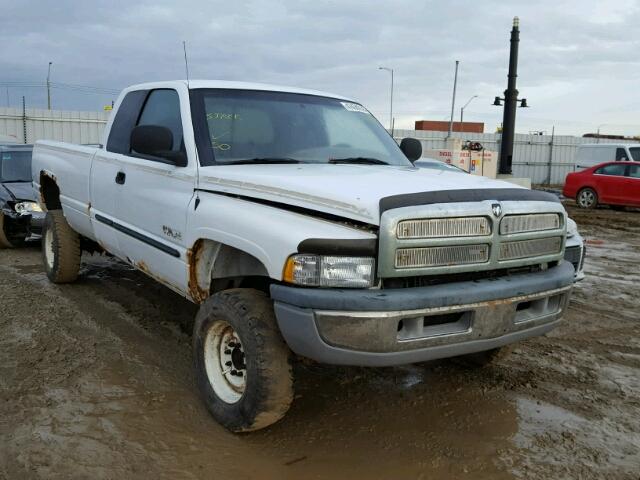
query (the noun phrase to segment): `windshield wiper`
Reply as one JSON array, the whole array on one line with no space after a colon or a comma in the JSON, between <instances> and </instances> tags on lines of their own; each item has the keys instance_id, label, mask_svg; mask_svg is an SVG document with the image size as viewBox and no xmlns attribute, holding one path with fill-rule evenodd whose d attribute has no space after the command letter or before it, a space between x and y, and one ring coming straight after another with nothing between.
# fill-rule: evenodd
<instances>
[{"instance_id":1,"label":"windshield wiper","mask_svg":"<svg viewBox=\"0 0 640 480\"><path fill-rule=\"evenodd\" d=\"M345 158L330 159L328 162L332 164L357 164L380 165L389 165L389 163L382 160L376 158L366 157L349 157Z\"/></svg>"},{"instance_id":2,"label":"windshield wiper","mask_svg":"<svg viewBox=\"0 0 640 480\"><path fill-rule=\"evenodd\" d=\"M293 164L306 163L304 161L292 158L286 157L258 157L256 158L246 159L242 159L228 162L220 163L223 164L229 165L248 164Z\"/></svg>"}]
</instances>

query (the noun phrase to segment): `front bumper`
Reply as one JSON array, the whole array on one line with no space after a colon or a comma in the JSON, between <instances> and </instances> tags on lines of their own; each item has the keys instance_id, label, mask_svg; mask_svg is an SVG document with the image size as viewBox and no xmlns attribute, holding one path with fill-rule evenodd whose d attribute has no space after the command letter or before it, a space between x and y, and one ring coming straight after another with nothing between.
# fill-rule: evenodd
<instances>
[{"instance_id":1,"label":"front bumper","mask_svg":"<svg viewBox=\"0 0 640 480\"><path fill-rule=\"evenodd\" d=\"M35 212L31 214L31 219L29 229L29 233L33 236L41 236L44 223L46 213L42 212Z\"/></svg>"},{"instance_id":2,"label":"front bumper","mask_svg":"<svg viewBox=\"0 0 640 480\"><path fill-rule=\"evenodd\" d=\"M428 287L380 290L306 289L273 284L271 291L279 327L290 348L296 353L324 363L369 366L383 366L405 364L461 355L491 349L548 332L557 325L569 301L575 271L571 264L563 261L558 266L542 272L516 275L501 278L443 284Z\"/></svg>"}]
</instances>

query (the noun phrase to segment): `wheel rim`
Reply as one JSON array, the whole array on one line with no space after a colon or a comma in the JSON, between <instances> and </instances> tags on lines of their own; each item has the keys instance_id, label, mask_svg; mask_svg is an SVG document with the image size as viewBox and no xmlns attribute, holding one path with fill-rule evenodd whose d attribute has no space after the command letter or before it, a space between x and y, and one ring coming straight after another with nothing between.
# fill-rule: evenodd
<instances>
[{"instance_id":1,"label":"wheel rim","mask_svg":"<svg viewBox=\"0 0 640 480\"><path fill-rule=\"evenodd\" d=\"M590 190L585 190L580 193L579 200L580 205L584 207L588 207L592 206L595 200L595 195L593 194L595 193Z\"/></svg>"},{"instance_id":2,"label":"wheel rim","mask_svg":"<svg viewBox=\"0 0 640 480\"><path fill-rule=\"evenodd\" d=\"M240 400L245 391L247 374L243 344L235 331L226 321L216 321L209 329L206 335L204 345L204 358L206 373L212 388L217 396L226 403L233 404Z\"/></svg>"},{"instance_id":3,"label":"wheel rim","mask_svg":"<svg viewBox=\"0 0 640 480\"><path fill-rule=\"evenodd\" d=\"M43 240L44 242L44 250L46 262L49 269L53 269L54 260L53 241L53 236L51 230L48 227L45 231L45 235Z\"/></svg>"}]
</instances>

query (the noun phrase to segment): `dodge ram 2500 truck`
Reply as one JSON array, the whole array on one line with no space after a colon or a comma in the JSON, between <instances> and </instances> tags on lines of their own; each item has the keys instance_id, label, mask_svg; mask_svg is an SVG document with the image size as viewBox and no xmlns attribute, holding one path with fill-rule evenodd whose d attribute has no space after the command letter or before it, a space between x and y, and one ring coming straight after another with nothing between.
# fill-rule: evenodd
<instances>
[{"instance_id":1,"label":"dodge ram 2500 truck","mask_svg":"<svg viewBox=\"0 0 640 480\"><path fill-rule=\"evenodd\" d=\"M556 196L462 173L415 168L411 162L421 157L421 145L416 139L404 139L399 146L362 104L348 98L315 91L258 84L211 81L176 81L138 85L123 91L107 126L103 145L97 148L47 141L36 143L32 169L34 187L46 215L42 246L44 267L51 282L72 282L78 276L82 251L110 253L201 306L192 332L196 380L205 404L215 419L232 431L251 431L272 424L285 414L293 398L291 352L323 363L366 366L389 366L457 356L478 364L488 363L507 344L548 332L557 325L567 305L575 277L580 274L583 250L579 235ZM565 260L567 242L573 242L572 254Z\"/></svg>"}]
</instances>

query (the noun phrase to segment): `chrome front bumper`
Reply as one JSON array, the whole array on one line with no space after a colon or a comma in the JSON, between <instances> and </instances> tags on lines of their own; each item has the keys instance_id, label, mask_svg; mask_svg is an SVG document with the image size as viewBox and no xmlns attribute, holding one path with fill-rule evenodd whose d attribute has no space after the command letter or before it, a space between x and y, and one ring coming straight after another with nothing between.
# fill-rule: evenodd
<instances>
[{"instance_id":1,"label":"chrome front bumper","mask_svg":"<svg viewBox=\"0 0 640 480\"><path fill-rule=\"evenodd\" d=\"M290 348L296 353L324 363L371 366L399 365L455 356L491 349L517 341L546 333L557 325L569 302L574 273L573 266L566 261L545 272L514 275L506 278L452 283L427 287L391 290L363 291L303 289L274 285L271 290L276 314L281 331Z\"/></svg>"}]
</instances>

